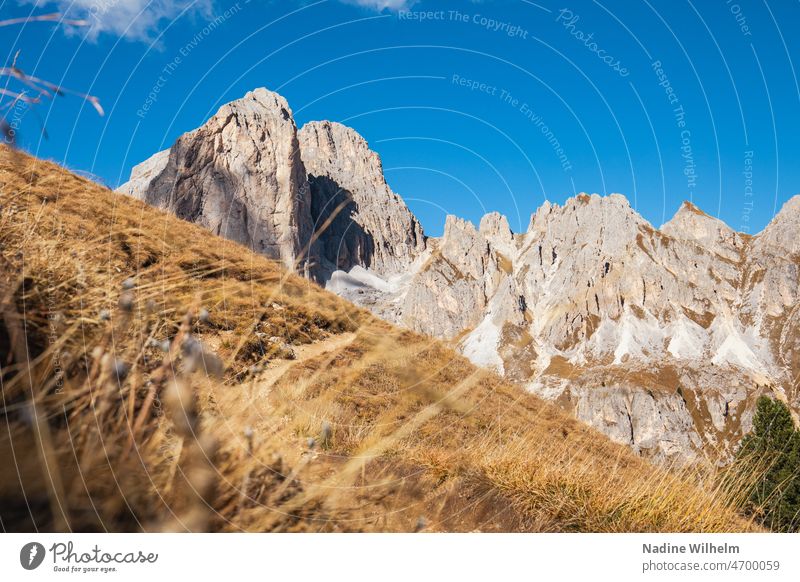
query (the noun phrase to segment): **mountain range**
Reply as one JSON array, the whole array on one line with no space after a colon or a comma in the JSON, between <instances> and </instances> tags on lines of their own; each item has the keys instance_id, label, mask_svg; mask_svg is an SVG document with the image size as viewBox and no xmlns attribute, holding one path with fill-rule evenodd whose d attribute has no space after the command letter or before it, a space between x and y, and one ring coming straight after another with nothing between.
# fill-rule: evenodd
<instances>
[{"instance_id":1,"label":"mountain range","mask_svg":"<svg viewBox=\"0 0 800 582\"><path fill-rule=\"evenodd\" d=\"M765 393L786 402L795 413L800 409L800 312L798 308L800 195L790 199L762 232L753 236L741 234L687 202L659 229L638 214L623 195L578 194L561 205L546 202L533 214L526 233L513 233L505 216L489 213L477 225L448 215L442 238L427 237L415 216L385 181L380 158L357 132L336 122L311 122L298 129L287 101L275 93L259 88L224 106L203 125L137 166L119 190L274 259L389 321L449 342L471 360L570 410L575 416L647 458L685 462L705 457L720 462L729 458L743 434L750 430L756 397Z\"/></svg>"}]
</instances>

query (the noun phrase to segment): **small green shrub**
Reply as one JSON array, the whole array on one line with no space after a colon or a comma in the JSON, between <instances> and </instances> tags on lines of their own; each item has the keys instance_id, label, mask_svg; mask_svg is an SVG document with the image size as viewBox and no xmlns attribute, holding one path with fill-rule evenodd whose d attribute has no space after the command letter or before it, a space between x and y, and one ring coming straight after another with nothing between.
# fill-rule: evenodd
<instances>
[{"instance_id":1,"label":"small green shrub","mask_svg":"<svg viewBox=\"0 0 800 582\"><path fill-rule=\"evenodd\" d=\"M754 471L756 476L749 497L749 506L758 521L773 531L784 532L800 532L800 432L795 427L789 410L785 403L763 396L758 400L752 431L743 438L737 458L740 465Z\"/></svg>"}]
</instances>

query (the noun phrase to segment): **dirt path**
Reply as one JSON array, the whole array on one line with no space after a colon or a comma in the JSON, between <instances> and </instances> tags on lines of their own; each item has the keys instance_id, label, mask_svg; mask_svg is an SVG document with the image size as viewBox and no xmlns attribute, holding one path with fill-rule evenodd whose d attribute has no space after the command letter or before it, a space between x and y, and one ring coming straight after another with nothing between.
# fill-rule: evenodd
<instances>
[{"instance_id":1,"label":"dirt path","mask_svg":"<svg viewBox=\"0 0 800 582\"><path fill-rule=\"evenodd\" d=\"M258 376L258 392L262 394L268 392L275 383L289 370L295 365L324 354L338 350L350 344L356 337L356 333L344 333L335 335L327 339L309 344L293 347L295 354L295 359L291 360L282 361L275 366L267 369Z\"/></svg>"}]
</instances>

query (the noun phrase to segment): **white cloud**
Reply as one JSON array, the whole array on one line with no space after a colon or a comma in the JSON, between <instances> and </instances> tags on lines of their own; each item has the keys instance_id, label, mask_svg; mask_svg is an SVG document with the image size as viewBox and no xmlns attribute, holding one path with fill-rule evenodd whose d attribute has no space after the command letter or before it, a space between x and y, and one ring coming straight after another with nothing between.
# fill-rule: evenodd
<instances>
[{"instance_id":1,"label":"white cloud","mask_svg":"<svg viewBox=\"0 0 800 582\"><path fill-rule=\"evenodd\" d=\"M61 12L66 18L89 21L88 27L74 28L66 27L69 33L88 34L88 38L93 40L103 33L125 37L132 40L151 41L171 21L188 15L206 17L213 16L213 7L215 0L17 0L21 3L34 5L37 10ZM340 2L382 12L386 9L393 11L407 10L416 4L420 0L339 0Z\"/></svg>"},{"instance_id":2,"label":"white cloud","mask_svg":"<svg viewBox=\"0 0 800 582\"><path fill-rule=\"evenodd\" d=\"M353 4L380 11L387 9L395 11L408 9L415 4L416 4L417 0L340 0L349 4Z\"/></svg>"},{"instance_id":3,"label":"white cloud","mask_svg":"<svg viewBox=\"0 0 800 582\"><path fill-rule=\"evenodd\" d=\"M25 3L33 4L39 9L57 10L70 19L80 19L88 21L88 37L93 40L101 33L123 36L133 40L151 40L157 36L158 31L170 21L188 14L207 16L212 14L212 0L20 0ZM80 28L81 34L86 34L86 28Z\"/></svg>"}]
</instances>

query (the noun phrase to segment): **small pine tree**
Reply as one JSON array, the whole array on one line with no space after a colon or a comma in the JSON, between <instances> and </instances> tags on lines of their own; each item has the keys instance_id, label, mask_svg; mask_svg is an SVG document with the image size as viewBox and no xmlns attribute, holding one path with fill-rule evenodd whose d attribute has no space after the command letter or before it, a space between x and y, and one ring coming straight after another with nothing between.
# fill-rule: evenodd
<instances>
[{"instance_id":1,"label":"small pine tree","mask_svg":"<svg viewBox=\"0 0 800 582\"><path fill-rule=\"evenodd\" d=\"M758 471L756 480L749 495L749 504L758 521L773 531L786 532L800 531L800 431L796 430L789 410L785 403L763 396L758 399L751 433L743 438L737 457L740 463Z\"/></svg>"}]
</instances>

